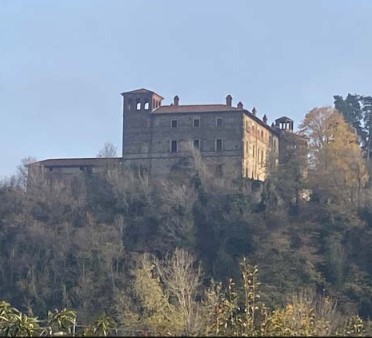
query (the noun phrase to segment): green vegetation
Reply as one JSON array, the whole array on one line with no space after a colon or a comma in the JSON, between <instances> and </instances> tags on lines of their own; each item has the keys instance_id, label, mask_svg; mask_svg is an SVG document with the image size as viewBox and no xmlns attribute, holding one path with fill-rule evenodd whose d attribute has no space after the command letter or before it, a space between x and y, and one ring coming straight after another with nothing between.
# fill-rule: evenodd
<instances>
[{"instance_id":1,"label":"green vegetation","mask_svg":"<svg viewBox=\"0 0 372 338\"><path fill-rule=\"evenodd\" d=\"M258 335L372 335L370 320L372 310L372 191L365 145L370 141L366 138L364 142L348 120L332 108L319 108L307 113L300 130L309 144L308 153L297 150L275 169L264 184L243 179L217 178L209 175L196 153L190 170L176 170L166 177L150 178L145 174L110 165L100 174L83 173L69 181L50 181L42 173L28 177L23 165L18 175L0 184L0 301L0 335L49 335L63 332L69 335L179 335L247 336Z\"/></svg>"}]
</instances>

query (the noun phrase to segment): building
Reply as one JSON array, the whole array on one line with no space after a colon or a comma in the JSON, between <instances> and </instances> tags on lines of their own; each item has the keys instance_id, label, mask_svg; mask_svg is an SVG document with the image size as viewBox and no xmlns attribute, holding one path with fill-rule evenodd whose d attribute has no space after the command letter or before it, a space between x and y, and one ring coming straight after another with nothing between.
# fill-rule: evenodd
<instances>
[{"instance_id":1,"label":"building","mask_svg":"<svg viewBox=\"0 0 372 338\"><path fill-rule=\"evenodd\" d=\"M284 117L277 120L275 125L269 126L265 115L261 120L253 107L252 112L244 108L240 101L235 108L232 103L232 98L229 94L223 104L212 104L182 105L178 96L174 97L173 102L169 105L162 105L163 97L152 91L143 88L122 93L123 99L123 124L122 157L115 160L123 164L125 168L137 168L152 175L166 174L173 170L187 166L193 157L193 153L197 151L209 170L217 175L227 175L233 177L244 177L255 180L264 181L271 166L278 162L279 158L281 134L293 131L293 121ZM56 159L37 162L35 164L47 170L62 174L99 171L102 166L102 159Z\"/></svg>"},{"instance_id":2,"label":"building","mask_svg":"<svg viewBox=\"0 0 372 338\"><path fill-rule=\"evenodd\" d=\"M267 163L270 155L277 158L279 150L278 132L267 124L267 119L260 120L255 113L244 109L240 101L235 108L232 104L232 97L228 95L224 104L181 105L179 97L175 96L172 105L162 105L163 97L153 92L145 89L141 89L122 93L123 99L123 143L122 156L126 166L136 166L156 175L166 173L182 164L186 158L191 158L191 148L197 149L208 168L219 175L241 176L263 181L267 173Z\"/></svg>"}]
</instances>

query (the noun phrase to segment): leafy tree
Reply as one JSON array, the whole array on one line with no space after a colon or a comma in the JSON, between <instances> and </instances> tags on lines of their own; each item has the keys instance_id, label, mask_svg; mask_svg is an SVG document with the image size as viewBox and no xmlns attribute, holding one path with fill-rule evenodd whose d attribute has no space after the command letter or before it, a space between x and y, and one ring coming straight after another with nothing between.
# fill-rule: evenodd
<instances>
[{"instance_id":1,"label":"leafy tree","mask_svg":"<svg viewBox=\"0 0 372 338\"><path fill-rule=\"evenodd\" d=\"M300 126L302 134L306 136L308 141L310 158L309 179L310 187L315 195L323 201L329 203L333 201L337 201L344 204L351 203L355 205L359 205L362 190L368 178L366 166L357 142L356 136L338 112L330 107L312 109L305 117Z\"/></svg>"},{"instance_id":2,"label":"leafy tree","mask_svg":"<svg viewBox=\"0 0 372 338\"><path fill-rule=\"evenodd\" d=\"M358 136L359 142L368 160L371 156L372 148L372 96L365 96L354 94L355 95L348 94L345 100L342 96L336 95L334 96L334 100L335 108L341 112L346 122L350 124L355 129Z\"/></svg>"}]
</instances>

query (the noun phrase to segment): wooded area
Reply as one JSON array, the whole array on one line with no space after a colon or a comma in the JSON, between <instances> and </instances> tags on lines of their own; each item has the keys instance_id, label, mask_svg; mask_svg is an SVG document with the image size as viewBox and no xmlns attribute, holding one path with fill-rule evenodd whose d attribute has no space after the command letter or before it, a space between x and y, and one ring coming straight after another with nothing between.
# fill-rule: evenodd
<instances>
[{"instance_id":1,"label":"wooded area","mask_svg":"<svg viewBox=\"0 0 372 338\"><path fill-rule=\"evenodd\" d=\"M114 334L114 327L126 328L130 332L147 332L152 335L371 335L372 291L372 196L370 154L370 134L372 127L370 98L351 94L345 99L335 95L335 107L315 108L308 113L301 124L299 134L307 138L308 149L297 148L289 149L286 162L278 165L263 185L244 179L230 179L209 174L197 153L193 159L193 171L175 171L163 178L150 178L146 174L108 165L100 175L86 173L74 179L73 185L62 181L51 183L41 174L27 180L27 170L21 166L17 175L1 183L0 190L0 298L8 303L0 303L0 333L14 334L15 309L11 310L9 303L30 317L49 318L45 325L54 326L52 309L69 309L83 326L106 317L105 331L100 331L102 320L86 330L84 334ZM72 323L63 328L59 323L56 329L71 333ZM32 332L23 333L37 335L46 333L35 326Z\"/></svg>"}]
</instances>

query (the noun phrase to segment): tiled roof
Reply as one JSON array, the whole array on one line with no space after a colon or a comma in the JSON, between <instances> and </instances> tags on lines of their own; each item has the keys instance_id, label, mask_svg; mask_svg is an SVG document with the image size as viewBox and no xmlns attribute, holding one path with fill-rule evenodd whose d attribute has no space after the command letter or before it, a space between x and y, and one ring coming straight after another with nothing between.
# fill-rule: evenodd
<instances>
[{"instance_id":1,"label":"tiled roof","mask_svg":"<svg viewBox=\"0 0 372 338\"><path fill-rule=\"evenodd\" d=\"M243 111L240 109L226 105L222 104L208 104L206 105L184 105L174 106L176 105L161 106L157 109L152 112L153 114L172 113L193 113L216 112L239 111Z\"/></svg>"},{"instance_id":2,"label":"tiled roof","mask_svg":"<svg viewBox=\"0 0 372 338\"><path fill-rule=\"evenodd\" d=\"M121 93L122 95L125 94L143 94L150 93L156 95L162 99L164 98L162 97L158 94L153 91L145 89L146 88L141 88L139 89L138 89L126 92Z\"/></svg>"},{"instance_id":3,"label":"tiled roof","mask_svg":"<svg viewBox=\"0 0 372 338\"><path fill-rule=\"evenodd\" d=\"M61 167L94 166L101 166L107 164L105 163L110 163L113 161L118 162L122 161L122 158L69 158L65 159L49 159L36 162L29 164L32 165L37 164L42 165L46 167Z\"/></svg>"},{"instance_id":4,"label":"tiled roof","mask_svg":"<svg viewBox=\"0 0 372 338\"><path fill-rule=\"evenodd\" d=\"M282 117L281 117L275 120L277 122L293 122L293 120L285 116L284 116Z\"/></svg>"}]
</instances>

